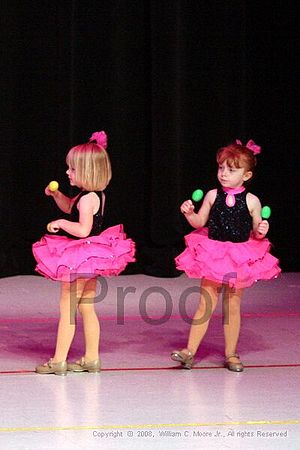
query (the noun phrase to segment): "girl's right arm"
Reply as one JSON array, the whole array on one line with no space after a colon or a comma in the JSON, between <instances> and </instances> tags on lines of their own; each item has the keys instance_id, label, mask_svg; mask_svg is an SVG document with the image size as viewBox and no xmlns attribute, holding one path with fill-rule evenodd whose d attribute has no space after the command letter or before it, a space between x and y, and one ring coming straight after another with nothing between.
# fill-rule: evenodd
<instances>
[{"instance_id":1,"label":"girl's right arm","mask_svg":"<svg viewBox=\"0 0 300 450\"><path fill-rule=\"evenodd\" d=\"M205 196L201 207L197 213L194 212L194 206L191 200L188 200L183 203L180 208L181 211L185 216L190 225L195 228L199 228L204 227L208 220L209 216L210 210L216 198L217 190L215 189L208 192Z\"/></svg>"},{"instance_id":2,"label":"girl's right arm","mask_svg":"<svg viewBox=\"0 0 300 450\"><path fill-rule=\"evenodd\" d=\"M72 199L66 196L61 192L57 190L53 192L49 190L48 185L45 189L45 194L48 196L52 196L60 210L64 212L65 213L70 214L72 207L73 204L76 198L76 197Z\"/></svg>"}]
</instances>

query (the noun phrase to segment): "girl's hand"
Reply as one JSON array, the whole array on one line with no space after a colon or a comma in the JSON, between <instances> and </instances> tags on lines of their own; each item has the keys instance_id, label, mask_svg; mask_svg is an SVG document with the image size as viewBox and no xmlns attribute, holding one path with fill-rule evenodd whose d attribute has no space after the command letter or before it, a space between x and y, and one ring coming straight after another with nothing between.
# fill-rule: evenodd
<instances>
[{"instance_id":1,"label":"girl's hand","mask_svg":"<svg viewBox=\"0 0 300 450\"><path fill-rule=\"evenodd\" d=\"M180 209L182 213L186 215L190 215L190 214L194 213L194 206L191 200L187 200L181 205Z\"/></svg>"},{"instance_id":2,"label":"girl's hand","mask_svg":"<svg viewBox=\"0 0 300 450\"><path fill-rule=\"evenodd\" d=\"M264 236L268 233L269 229L269 224L267 220L263 220L258 224L256 232L260 234L260 235L264 235Z\"/></svg>"},{"instance_id":3,"label":"girl's hand","mask_svg":"<svg viewBox=\"0 0 300 450\"><path fill-rule=\"evenodd\" d=\"M60 221L58 220L54 221L53 221L49 223L48 222L47 228L48 232L53 233L57 233L60 229Z\"/></svg>"},{"instance_id":4,"label":"girl's hand","mask_svg":"<svg viewBox=\"0 0 300 450\"><path fill-rule=\"evenodd\" d=\"M48 196L53 196L54 198L55 194L59 191L58 190L54 191L52 191L49 189L49 185L47 185L45 189L45 194Z\"/></svg>"}]
</instances>

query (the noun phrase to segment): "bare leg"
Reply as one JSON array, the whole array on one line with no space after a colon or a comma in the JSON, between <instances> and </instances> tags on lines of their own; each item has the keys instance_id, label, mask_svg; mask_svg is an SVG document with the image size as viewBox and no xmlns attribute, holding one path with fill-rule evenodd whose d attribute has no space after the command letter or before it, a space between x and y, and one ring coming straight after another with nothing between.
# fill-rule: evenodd
<instances>
[{"instance_id":1,"label":"bare leg","mask_svg":"<svg viewBox=\"0 0 300 450\"><path fill-rule=\"evenodd\" d=\"M90 279L86 284L78 307L83 319L83 325L85 341L85 353L84 358L86 362L97 360L99 356L100 324L96 313L94 304L96 288L96 279Z\"/></svg>"},{"instance_id":2,"label":"bare leg","mask_svg":"<svg viewBox=\"0 0 300 450\"><path fill-rule=\"evenodd\" d=\"M212 315L217 305L219 292L220 284L207 280L203 279L201 283L201 290L199 306L193 318L193 322L191 326L189 336L187 348L182 351L185 352L190 351L194 356L197 351L200 344L206 332Z\"/></svg>"},{"instance_id":3,"label":"bare leg","mask_svg":"<svg viewBox=\"0 0 300 450\"><path fill-rule=\"evenodd\" d=\"M243 293L243 289L232 289L226 286L224 291L223 302L223 322L225 342L225 356L234 355L237 351L237 346L240 332L241 318L240 308L241 304L241 298ZM239 359L233 357L229 360L234 363L239 361Z\"/></svg>"},{"instance_id":4,"label":"bare leg","mask_svg":"<svg viewBox=\"0 0 300 450\"><path fill-rule=\"evenodd\" d=\"M66 360L75 333L76 321L76 313L77 307L82 295L87 279L78 279L71 283L63 282L61 286L60 311L60 317L58 327L56 345L55 353L53 359L54 364Z\"/></svg>"}]
</instances>

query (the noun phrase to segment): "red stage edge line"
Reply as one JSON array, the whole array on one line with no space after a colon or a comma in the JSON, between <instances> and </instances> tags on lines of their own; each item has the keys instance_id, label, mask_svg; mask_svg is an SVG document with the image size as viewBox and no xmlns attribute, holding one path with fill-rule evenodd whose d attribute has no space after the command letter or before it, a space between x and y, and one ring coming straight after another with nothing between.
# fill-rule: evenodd
<instances>
[{"instance_id":1,"label":"red stage edge line","mask_svg":"<svg viewBox=\"0 0 300 450\"><path fill-rule=\"evenodd\" d=\"M26 322L31 323L31 322L40 323L44 323L57 321L57 317L42 318L38 317L27 317L29 318L23 317L25 318L1 318L0 323L22 323ZM273 313L242 313L241 316L246 318L271 317L300 317L300 312L275 312ZM125 316L122 321L134 321L143 320L143 316ZM183 319L187 319L191 321L192 317L187 316L173 315L175 316L170 316L169 320ZM118 319L116 316L105 316L99 318L103 321L112 321ZM155 320L159 320L164 316L152 316L146 319ZM222 314L214 314L213 318L218 318L222 317ZM81 321L80 316L77 320Z\"/></svg>"},{"instance_id":2,"label":"red stage edge line","mask_svg":"<svg viewBox=\"0 0 300 450\"><path fill-rule=\"evenodd\" d=\"M105 368L100 371L102 372L106 372L129 371L153 371L176 370L182 370L182 366L174 366L170 367L148 367L126 368ZM283 368L300 367L300 363L298 364L276 364L254 365L244 365L244 369L259 368ZM18 374L19 375L36 373L32 370L20 370L18 371L0 371L0 375ZM209 370L224 369L224 365L220 366L211 366L193 367L192 371L199 370Z\"/></svg>"}]
</instances>

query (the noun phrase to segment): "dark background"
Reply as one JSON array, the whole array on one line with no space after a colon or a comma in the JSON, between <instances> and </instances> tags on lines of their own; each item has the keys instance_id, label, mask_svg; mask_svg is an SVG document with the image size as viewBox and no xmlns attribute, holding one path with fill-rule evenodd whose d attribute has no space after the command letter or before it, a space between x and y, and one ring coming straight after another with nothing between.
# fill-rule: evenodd
<instances>
[{"instance_id":1,"label":"dark background","mask_svg":"<svg viewBox=\"0 0 300 450\"><path fill-rule=\"evenodd\" d=\"M127 234L136 241L138 261L127 269L127 273L142 273L159 276L177 276L173 259L183 248L183 235L192 230L179 212L179 206L197 187L206 191L217 186L215 155L218 148L238 138L246 143L250 138L262 146L257 172L250 190L272 208L270 239L274 245L273 253L279 257L284 271L299 271L298 231L299 217L299 76L296 70L299 48L299 18L297 2L269 1L135 0L63 1L59 0L32 2L10 0L2 2L1 21L2 44L1 73L1 103L0 276L35 273L31 245L45 233L46 223L60 216L52 200L44 195L44 188L50 180L58 180L64 193L70 194L66 176L65 156L71 146L87 141L93 131L107 130L114 177L107 191L107 209L105 227L123 222Z\"/></svg>"}]
</instances>

